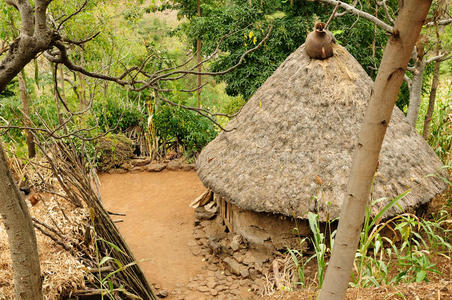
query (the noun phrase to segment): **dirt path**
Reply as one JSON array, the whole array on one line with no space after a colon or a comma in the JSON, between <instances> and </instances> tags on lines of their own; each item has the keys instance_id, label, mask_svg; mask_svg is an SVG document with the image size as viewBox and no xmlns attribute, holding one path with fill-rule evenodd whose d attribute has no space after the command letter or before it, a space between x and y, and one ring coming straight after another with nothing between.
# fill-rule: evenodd
<instances>
[{"instance_id":1,"label":"dirt path","mask_svg":"<svg viewBox=\"0 0 452 300\"><path fill-rule=\"evenodd\" d=\"M202 270L201 258L193 255L188 246L189 241L193 240L192 236L194 219L194 210L189 207L189 203L202 193L205 189L199 180L195 172L184 172L165 171L158 173L147 172L120 174L106 174L101 176L101 192L104 204L107 209L114 212L125 213L125 217L112 216L114 220L121 219L125 221L116 223L138 260L147 259L141 265L149 282L158 285L170 291L177 287L181 287Z\"/></svg>"}]
</instances>

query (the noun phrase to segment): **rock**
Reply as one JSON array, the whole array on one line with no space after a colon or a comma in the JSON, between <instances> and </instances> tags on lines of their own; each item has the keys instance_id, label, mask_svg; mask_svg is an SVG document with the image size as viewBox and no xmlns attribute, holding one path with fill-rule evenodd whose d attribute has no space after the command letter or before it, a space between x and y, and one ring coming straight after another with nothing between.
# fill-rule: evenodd
<instances>
[{"instance_id":1,"label":"rock","mask_svg":"<svg viewBox=\"0 0 452 300\"><path fill-rule=\"evenodd\" d=\"M250 265L255 263L255 261L254 256L250 253L252 252L246 252L245 256L244 254L243 263L246 265Z\"/></svg>"},{"instance_id":2,"label":"rock","mask_svg":"<svg viewBox=\"0 0 452 300\"><path fill-rule=\"evenodd\" d=\"M224 284L220 284L216 286L215 289L219 292L220 292L224 291L228 289L227 286L224 285Z\"/></svg>"},{"instance_id":3,"label":"rock","mask_svg":"<svg viewBox=\"0 0 452 300\"><path fill-rule=\"evenodd\" d=\"M114 168L116 169L111 169L107 172L110 174L122 174L127 173L127 170L120 168Z\"/></svg>"},{"instance_id":4,"label":"rock","mask_svg":"<svg viewBox=\"0 0 452 300\"><path fill-rule=\"evenodd\" d=\"M190 248L191 251L194 256L197 256L201 254L201 250L203 250L198 246L197 245L195 246Z\"/></svg>"},{"instance_id":5,"label":"rock","mask_svg":"<svg viewBox=\"0 0 452 300\"><path fill-rule=\"evenodd\" d=\"M248 268L249 274L250 279L254 280L256 279L258 275L257 271L253 268L249 269Z\"/></svg>"},{"instance_id":6,"label":"rock","mask_svg":"<svg viewBox=\"0 0 452 300\"><path fill-rule=\"evenodd\" d=\"M168 162L167 167L168 170L180 170L182 166L181 162L177 160L172 160Z\"/></svg>"},{"instance_id":7,"label":"rock","mask_svg":"<svg viewBox=\"0 0 452 300\"><path fill-rule=\"evenodd\" d=\"M157 163L152 163L146 166L146 170L149 172L159 172L165 169L166 167L166 165L165 164Z\"/></svg>"},{"instance_id":8,"label":"rock","mask_svg":"<svg viewBox=\"0 0 452 300\"><path fill-rule=\"evenodd\" d=\"M209 264L207 268L209 271L214 271L214 272L218 270L218 269L215 264Z\"/></svg>"},{"instance_id":9,"label":"rock","mask_svg":"<svg viewBox=\"0 0 452 300\"><path fill-rule=\"evenodd\" d=\"M195 217L199 220L208 220L213 219L216 215L216 211L208 211L203 207L199 207L195 209Z\"/></svg>"},{"instance_id":10,"label":"rock","mask_svg":"<svg viewBox=\"0 0 452 300\"><path fill-rule=\"evenodd\" d=\"M216 240L211 237L209 237L209 240L208 244L209 248L214 252L212 253L220 253L221 246L220 246Z\"/></svg>"},{"instance_id":11,"label":"rock","mask_svg":"<svg viewBox=\"0 0 452 300\"><path fill-rule=\"evenodd\" d=\"M138 167L144 166L150 163L151 161L151 159L150 158L147 158L143 159L132 159L130 162L133 166Z\"/></svg>"},{"instance_id":12,"label":"rock","mask_svg":"<svg viewBox=\"0 0 452 300\"><path fill-rule=\"evenodd\" d=\"M244 259L244 255L239 254L241 253L235 252L233 256L235 260L236 258L237 262L242 263L243 263Z\"/></svg>"},{"instance_id":13,"label":"rock","mask_svg":"<svg viewBox=\"0 0 452 300\"><path fill-rule=\"evenodd\" d=\"M242 278L246 278L249 277L250 274L248 269L243 267L242 269L241 267L240 274Z\"/></svg>"},{"instance_id":14,"label":"rock","mask_svg":"<svg viewBox=\"0 0 452 300\"><path fill-rule=\"evenodd\" d=\"M240 275L241 268L241 264L240 264L234 259L229 257L225 257L227 258L223 259L223 263L225 264L226 269L230 271L231 273L236 275Z\"/></svg>"},{"instance_id":15,"label":"rock","mask_svg":"<svg viewBox=\"0 0 452 300\"><path fill-rule=\"evenodd\" d=\"M124 170L129 170L133 169L134 166L128 162L124 162L126 163L121 164L121 168L126 169Z\"/></svg>"},{"instance_id":16,"label":"rock","mask_svg":"<svg viewBox=\"0 0 452 300\"><path fill-rule=\"evenodd\" d=\"M160 298L166 298L169 294L167 290L165 289L161 289L163 290L159 290L156 295L157 296Z\"/></svg>"},{"instance_id":17,"label":"rock","mask_svg":"<svg viewBox=\"0 0 452 300\"><path fill-rule=\"evenodd\" d=\"M214 296L218 295L218 291L214 290L216 289L211 289L210 292L211 295Z\"/></svg>"},{"instance_id":18,"label":"rock","mask_svg":"<svg viewBox=\"0 0 452 300\"><path fill-rule=\"evenodd\" d=\"M147 168L144 166L137 166L135 167L134 167L130 170L133 172L142 172Z\"/></svg>"},{"instance_id":19,"label":"rock","mask_svg":"<svg viewBox=\"0 0 452 300\"><path fill-rule=\"evenodd\" d=\"M210 289L206 286L200 286L196 289L200 292L204 292L202 293L210 292Z\"/></svg>"},{"instance_id":20,"label":"rock","mask_svg":"<svg viewBox=\"0 0 452 300\"><path fill-rule=\"evenodd\" d=\"M182 164L181 168L182 168L183 171L191 171L195 170L195 164Z\"/></svg>"},{"instance_id":21,"label":"rock","mask_svg":"<svg viewBox=\"0 0 452 300\"><path fill-rule=\"evenodd\" d=\"M240 246L240 245L242 242L242 236L240 235L234 235L231 242L230 247L231 247L233 251L235 251L239 250Z\"/></svg>"},{"instance_id":22,"label":"rock","mask_svg":"<svg viewBox=\"0 0 452 300\"><path fill-rule=\"evenodd\" d=\"M214 289L217 285L217 284L214 280L212 281L208 281L207 283L207 287L211 289Z\"/></svg>"}]
</instances>

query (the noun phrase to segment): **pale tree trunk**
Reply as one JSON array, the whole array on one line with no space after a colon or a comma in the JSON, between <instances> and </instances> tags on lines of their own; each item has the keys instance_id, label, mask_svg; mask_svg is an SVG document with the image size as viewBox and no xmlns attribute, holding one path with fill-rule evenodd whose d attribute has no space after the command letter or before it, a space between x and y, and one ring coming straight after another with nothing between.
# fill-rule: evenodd
<instances>
[{"instance_id":1,"label":"pale tree trunk","mask_svg":"<svg viewBox=\"0 0 452 300\"><path fill-rule=\"evenodd\" d=\"M65 79L63 69L63 65L61 64L59 64L60 81L61 87L61 96L63 100L67 103L65 91Z\"/></svg>"},{"instance_id":2,"label":"pale tree trunk","mask_svg":"<svg viewBox=\"0 0 452 300\"><path fill-rule=\"evenodd\" d=\"M348 187L348 191L342 207L338 229L331 259L328 266L324 283L319 296L319 300L329 300L344 299L352 271L353 264L363 224L365 209L369 201L369 195L372 180L377 167L378 159L384 137L411 54L430 6L432 0L413 0L400 2L402 6L394 26L393 32L387 43L374 86L370 101L359 134L356 153L353 160Z\"/></svg>"},{"instance_id":3,"label":"pale tree trunk","mask_svg":"<svg viewBox=\"0 0 452 300\"><path fill-rule=\"evenodd\" d=\"M421 102L422 89L423 77L423 73L425 69L426 63L423 59L416 61L415 66L415 70L413 73L412 83L410 91L410 97L407 117L408 123L414 128L416 127L416 123L418 118L419 110Z\"/></svg>"},{"instance_id":4,"label":"pale tree trunk","mask_svg":"<svg viewBox=\"0 0 452 300\"><path fill-rule=\"evenodd\" d=\"M424 120L423 135L424 139L427 139L429 134L430 124L432 117L434 109L436 98L437 88L439 84L439 74L441 61L435 61L435 63L433 77L431 89L429 97L428 109Z\"/></svg>"},{"instance_id":5,"label":"pale tree trunk","mask_svg":"<svg viewBox=\"0 0 452 300\"><path fill-rule=\"evenodd\" d=\"M0 142L0 213L7 232L10 248L10 252L14 274L14 284L15 300L34 300L42 299L40 264L38 255L36 238L31 219L25 201L19 192L11 174L3 148Z\"/></svg>"},{"instance_id":6,"label":"pale tree trunk","mask_svg":"<svg viewBox=\"0 0 452 300\"><path fill-rule=\"evenodd\" d=\"M200 108L201 106L201 87L202 83L201 74L198 74L197 77L197 107ZM202 70L201 64L200 64L202 60L201 53L201 49L202 43L200 38L198 38L197 41L197 63L199 64L198 68L198 72L200 73ZM198 17L201 17L201 13L200 0L197 0L197 13Z\"/></svg>"},{"instance_id":7,"label":"pale tree trunk","mask_svg":"<svg viewBox=\"0 0 452 300\"><path fill-rule=\"evenodd\" d=\"M22 103L22 109L24 116L24 125L27 127L31 127L30 116L30 111L29 98L27 92L27 88L26 84L24 71L18 74L19 88L20 95ZM31 131L27 129L25 129L26 138L26 142L28 150L28 154L29 158L33 158L36 154L36 150L33 135Z\"/></svg>"}]
</instances>

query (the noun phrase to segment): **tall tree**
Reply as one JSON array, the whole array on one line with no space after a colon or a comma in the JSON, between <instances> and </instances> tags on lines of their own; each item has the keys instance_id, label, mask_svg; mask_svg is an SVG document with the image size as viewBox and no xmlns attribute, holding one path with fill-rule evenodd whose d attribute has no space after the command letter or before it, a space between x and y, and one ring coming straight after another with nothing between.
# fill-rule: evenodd
<instances>
[{"instance_id":1,"label":"tall tree","mask_svg":"<svg viewBox=\"0 0 452 300\"><path fill-rule=\"evenodd\" d=\"M319 300L327 300L344 299L348 285L364 219L365 209L368 203L372 179L377 167L379 155L385 134L410 57L431 4L431 0L412 0L400 2L400 10L391 35L385 49L375 82L374 88L358 138L357 150L354 157L349 181L347 195L342 208L339 224L332 255L326 274L325 281L319 296Z\"/></svg>"},{"instance_id":2,"label":"tall tree","mask_svg":"<svg viewBox=\"0 0 452 300\"><path fill-rule=\"evenodd\" d=\"M1 143L0 145L0 214L5 225L8 237L12 262L12 266L14 271L14 285L15 299L22 300L38 300L42 299L40 264L38 255L36 238L31 219L27 206L16 185L9 168L8 162Z\"/></svg>"}]
</instances>

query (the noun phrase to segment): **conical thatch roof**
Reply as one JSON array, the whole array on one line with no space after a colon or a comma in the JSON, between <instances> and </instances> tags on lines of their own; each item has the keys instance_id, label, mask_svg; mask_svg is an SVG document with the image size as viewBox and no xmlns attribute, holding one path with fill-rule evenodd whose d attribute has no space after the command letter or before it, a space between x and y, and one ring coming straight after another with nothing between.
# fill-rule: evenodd
<instances>
[{"instance_id":1,"label":"conical thatch roof","mask_svg":"<svg viewBox=\"0 0 452 300\"><path fill-rule=\"evenodd\" d=\"M321 219L325 220L328 214L332 217L337 217L345 195L352 159L359 130L370 95L373 82L356 60L341 46L334 45L334 56L326 60L313 60L308 57L303 46L292 53L246 104L236 118L230 121L226 129L233 131L220 133L201 153L197 162L198 175L206 186L238 207L255 211L276 213L304 218L308 211L319 213ZM373 198L394 197L413 187L411 192L398 203L405 209L411 209L427 202L447 187L438 177L426 176L438 172L442 165L439 159L423 139L408 125L402 112L395 108L384 142L380 158L379 170L375 179ZM379 202L373 209L374 214L390 200ZM395 207L388 215L394 214L399 210Z\"/></svg>"}]
</instances>

